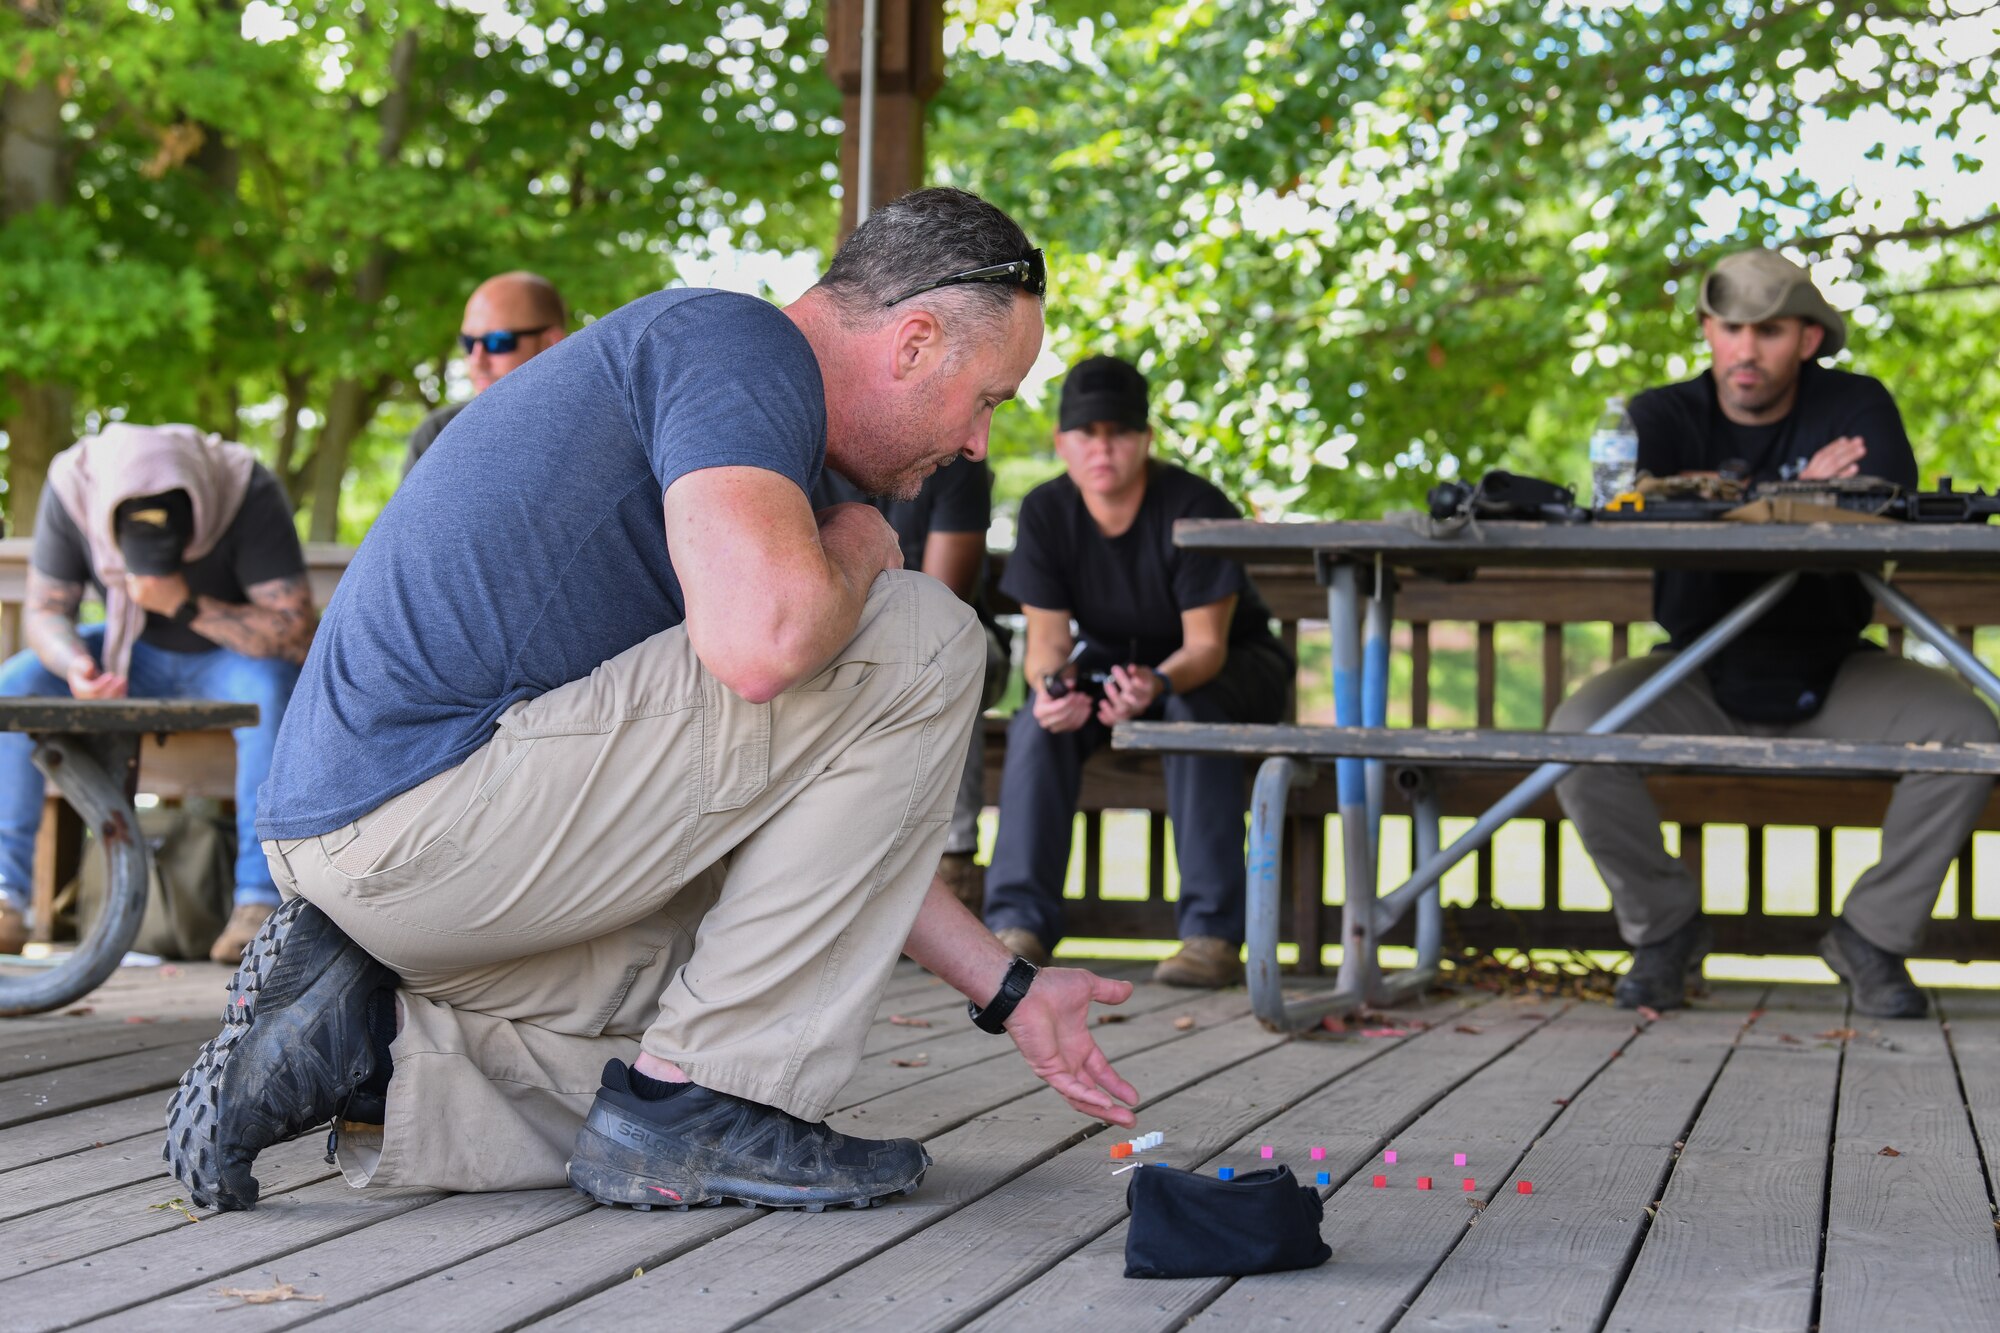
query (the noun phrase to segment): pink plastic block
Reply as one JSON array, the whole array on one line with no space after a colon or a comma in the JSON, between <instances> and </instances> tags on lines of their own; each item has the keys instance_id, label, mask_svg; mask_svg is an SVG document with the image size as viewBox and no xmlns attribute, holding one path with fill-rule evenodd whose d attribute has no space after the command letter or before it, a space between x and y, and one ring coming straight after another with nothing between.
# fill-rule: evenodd
<instances>
[{"instance_id":1,"label":"pink plastic block","mask_svg":"<svg viewBox=\"0 0 2000 1333\"><path fill-rule=\"evenodd\" d=\"M1462 1153L1454 1153L1453 1164L1456 1166L1463 1166L1467 1164L1467 1159L1466 1154Z\"/></svg>"},{"instance_id":2,"label":"pink plastic block","mask_svg":"<svg viewBox=\"0 0 2000 1333\"><path fill-rule=\"evenodd\" d=\"M1524 1180L1517 1183L1517 1193L1524 1195L1532 1194L1533 1190L1532 1183L1528 1181Z\"/></svg>"},{"instance_id":3,"label":"pink plastic block","mask_svg":"<svg viewBox=\"0 0 2000 1333\"><path fill-rule=\"evenodd\" d=\"M1385 1150L1383 1157L1385 1164L1393 1165L1397 1163L1397 1154L1396 1150Z\"/></svg>"},{"instance_id":4,"label":"pink plastic block","mask_svg":"<svg viewBox=\"0 0 2000 1333\"><path fill-rule=\"evenodd\" d=\"M1260 1147L1260 1157L1265 1160L1271 1160L1274 1155L1274 1151L1271 1145L1264 1145Z\"/></svg>"},{"instance_id":5,"label":"pink plastic block","mask_svg":"<svg viewBox=\"0 0 2000 1333\"><path fill-rule=\"evenodd\" d=\"M1462 1183L1462 1189L1466 1192L1472 1192L1475 1188L1475 1182L1473 1178L1465 1178Z\"/></svg>"},{"instance_id":6,"label":"pink plastic block","mask_svg":"<svg viewBox=\"0 0 2000 1333\"><path fill-rule=\"evenodd\" d=\"M1322 1147L1312 1147L1310 1150L1310 1160L1315 1161L1320 1161L1325 1159L1325 1149Z\"/></svg>"},{"instance_id":7,"label":"pink plastic block","mask_svg":"<svg viewBox=\"0 0 2000 1333\"><path fill-rule=\"evenodd\" d=\"M1373 1187L1379 1189L1386 1188L1386 1176L1378 1174L1372 1177L1372 1183Z\"/></svg>"}]
</instances>

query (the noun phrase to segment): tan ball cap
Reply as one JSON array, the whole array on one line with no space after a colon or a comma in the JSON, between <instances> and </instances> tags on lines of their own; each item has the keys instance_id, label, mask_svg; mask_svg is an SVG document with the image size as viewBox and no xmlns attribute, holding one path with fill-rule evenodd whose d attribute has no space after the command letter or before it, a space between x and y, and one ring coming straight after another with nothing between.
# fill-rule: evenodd
<instances>
[{"instance_id":1,"label":"tan ball cap","mask_svg":"<svg viewBox=\"0 0 2000 1333\"><path fill-rule=\"evenodd\" d=\"M1752 324L1783 317L1799 317L1819 325L1826 332L1815 357L1832 357L1845 346L1845 322L1817 290L1807 270L1772 250L1758 249L1732 254L1719 261L1703 280L1699 294L1699 311L1727 323Z\"/></svg>"}]
</instances>

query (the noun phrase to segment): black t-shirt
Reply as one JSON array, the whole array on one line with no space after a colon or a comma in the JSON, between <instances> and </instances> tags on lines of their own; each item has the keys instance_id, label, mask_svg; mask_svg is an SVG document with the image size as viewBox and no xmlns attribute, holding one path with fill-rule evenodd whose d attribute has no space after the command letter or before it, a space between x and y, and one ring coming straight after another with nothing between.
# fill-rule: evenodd
<instances>
[{"instance_id":1,"label":"black t-shirt","mask_svg":"<svg viewBox=\"0 0 2000 1333\"><path fill-rule=\"evenodd\" d=\"M921 570L927 537L932 533L985 533L990 525L992 476L988 462L961 457L925 478L917 497L906 502L867 496L857 486L827 467L809 495L815 511L839 503L859 502L874 505L896 533L906 569Z\"/></svg>"},{"instance_id":2,"label":"black t-shirt","mask_svg":"<svg viewBox=\"0 0 2000 1333\"><path fill-rule=\"evenodd\" d=\"M442 432L467 404L463 402L446 404L428 413L409 436L402 472L405 477Z\"/></svg>"},{"instance_id":3,"label":"black t-shirt","mask_svg":"<svg viewBox=\"0 0 2000 1333\"><path fill-rule=\"evenodd\" d=\"M1274 641L1269 626L1270 613L1239 563L1198 551L1175 547L1172 526L1181 518L1240 518L1237 507L1216 487L1176 466L1156 461L1148 462L1145 494L1131 527L1117 538L1107 536L1088 512L1080 491L1066 475L1037 486L1021 503L1016 544L1001 580L1001 589L1025 606L1070 612L1095 657L1155 666L1182 647L1184 611L1238 596L1228 638L1232 647L1254 640Z\"/></svg>"},{"instance_id":4,"label":"black t-shirt","mask_svg":"<svg viewBox=\"0 0 2000 1333\"><path fill-rule=\"evenodd\" d=\"M1758 427L1733 423L1721 411L1713 378L1708 371L1684 382L1650 390L1632 399L1630 414L1638 435L1638 468L1656 476L1715 470L1727 460L1743 460L1755 480L1775 480L1786 465L1805 461L1833 439L1858 435L1867 448L1859 471L1912 490L1919 483L1917 466L1894 399L1880 380L1808 363L1802 367L1795 407L1783 420ZM1865 645L1858 637L1872 617L1872 598L1853 576L1807 574L1766 616L1709 663L1708 672L1720 703L1732 714L1753 720L1783 722L1813 715L1821 705L1842 659ZM1675 571L1655 575L1655 616L1677 649L1684 648L1771 576L1765 574Z\"/></svg>"},{"instance_id":5,"label":"black t-shirt","mask_svg":"<svg viewBox=\"0 0 2000 1333\"><path fill-rule=\"evenodd\" d=\"M277 478L260 464L255 466L241 507L211 552L182 568L191 593L228 603L247 604L246 588L275 579L302 576L307 568L289 504ZM77 522L59 501L53 488L43 489L31 557L34 568L48 578L67 583L92 583L103 593L103 585L92 565L88 545ZM218 645L189 628L175 626L170 619L148 611L141 641L157 649L187 653L213 651Z\"/></svg>"}]
</instances>

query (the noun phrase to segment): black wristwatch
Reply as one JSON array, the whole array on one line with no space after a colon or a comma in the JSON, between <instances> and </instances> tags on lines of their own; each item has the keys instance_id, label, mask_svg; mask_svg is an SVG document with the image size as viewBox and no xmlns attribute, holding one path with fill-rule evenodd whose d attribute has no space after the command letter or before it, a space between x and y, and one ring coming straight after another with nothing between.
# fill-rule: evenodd
<instances>
[{"instance_id":1,"label":"black wristwatch","mask_svg":"<svg viewBox=\"0 0 2000 1333\"><path fill-rule=\"evenodd\" d=\"M175 626L186 628L190 626L200 613L197 597L190 594L169 618Z\"/></svg>"},{"instance_id":2,"label":"black wristwatch","mask_svg":"<svg viewBox=\"0 0 2000 1333\"><path fill-rule=\"evenodd\" d=\"M975 1025L982 1030L994 1034L1004 1033L1004 1023L1027 993L1038 971L1036 966L1017 954L1012 961L994 998L984 1008L968 1001L967 1011Z\"/></svg>"},{"instance_id":3,"label":"black wristwatch","mask_svg":"<svg viewBox=\"0 0 2000 1333\"><path fill-rule=\"evenodd\" d=\"M1161 686L1159 697L1167 697L1175 694L1175 686L1170 676L1154 667L1149 669Z\"/></svg>"}]
</instances>

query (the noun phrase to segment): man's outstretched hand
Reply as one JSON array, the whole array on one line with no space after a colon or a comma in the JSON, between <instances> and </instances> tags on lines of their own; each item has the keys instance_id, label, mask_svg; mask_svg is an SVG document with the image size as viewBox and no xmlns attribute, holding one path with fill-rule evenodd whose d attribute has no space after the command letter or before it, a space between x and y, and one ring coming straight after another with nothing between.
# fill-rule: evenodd
<instances>
[{"instance_id":1,"label":"man's outstretched hand","mask_svg":"<svg viewBox=\"0 0 2000 1333\"><path fill-rule=\"evenodd\" d=\"M1133 983L1100 977L1083 969L1047 967L1040 970L1029 989L1004 1026L1033 1071L1078 1111L1124 1127L1136 1126L1137 1091L1117 1075L1090 1032L1089 1004L1120 1004L1132 995Z\"/></svg>"}]
</instances>

